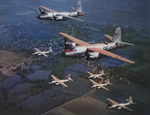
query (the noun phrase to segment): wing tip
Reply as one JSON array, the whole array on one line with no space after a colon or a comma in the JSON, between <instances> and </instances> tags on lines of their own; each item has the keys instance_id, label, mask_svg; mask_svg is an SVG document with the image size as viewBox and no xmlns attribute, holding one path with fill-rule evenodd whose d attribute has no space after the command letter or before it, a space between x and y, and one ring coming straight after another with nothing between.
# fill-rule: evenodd
<instances>
[{"instance_id":1,"label":"wing tip","mask_svg":"<svg viewBox=\"0 0 150 115\"><path fill-rule=\"evenodd\" d=\"M130 61L131 65L132 64L136 63L134 61Z\"/></svg>"},{"instance_id":2,"label":"wing tip","mask_svg":"<svg viewBox=\"0 0 150 115\"><path fill-rule=\"evenodd\" d=\"M44 8L44 6L39 6L40 8Z\"/></svg>"},{"instance_id":3,"label":"wing tip","mask_svg":"<svg viewBox=\"0 0 150 115\"><path fill-rule=\"evenodd\" d=\"M128 110L133 111L132 109L128 109Z\"/></svg>"},{"instance_id":4,"label":"wing tip","mask_svg":"<svg viewBox=\"0 0 150 115\"><path fill-rule=\"evenodd\" d=\"M109 100L111 99L107 98L105 99Z\"/></svg>"},{"instance_id":5,"label":"wing tip","mask_svg":"<svg viewBox=\"0 0 150 115\"><path fill-rule=\"evenodd\" d=\"M66 33L60 32L58 33L61 35L65 34Z\"/></svg>"},{"instance_id":6,"label":"wing tip","mask_svg":"<svg viewBox=\"0 0 150 115\"><path fill-rule=\"evenodd\" d=\"M68 87L66 84L62 86L67 87Z\"/></svg>"},{"instance_id":7,"label":"wing tip","mask_svg":"<svg viewBox=\"0 0 150 115\"><path fill-rule=\"evenodd\" d=\"M127 60L129 59L125 60L120 60L131 64L132 64L136 63L135 62L131 60Z\"/></svg>"}]
</instances>

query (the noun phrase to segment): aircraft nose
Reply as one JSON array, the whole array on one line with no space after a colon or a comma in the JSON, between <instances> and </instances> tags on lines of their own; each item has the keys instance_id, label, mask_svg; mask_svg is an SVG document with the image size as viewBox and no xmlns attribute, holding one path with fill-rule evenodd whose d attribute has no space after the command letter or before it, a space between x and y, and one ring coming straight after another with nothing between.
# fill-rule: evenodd
<instances>
[{"instance_id":1,"label":"aircraft nose","mask_svg":"<svg viewBox=\"0 0 150 115\"><path fill-rule=\"evenodd\" d=\"M39 14L37 17L39 19L41 19Z\"/></svg>"}]
</instances>

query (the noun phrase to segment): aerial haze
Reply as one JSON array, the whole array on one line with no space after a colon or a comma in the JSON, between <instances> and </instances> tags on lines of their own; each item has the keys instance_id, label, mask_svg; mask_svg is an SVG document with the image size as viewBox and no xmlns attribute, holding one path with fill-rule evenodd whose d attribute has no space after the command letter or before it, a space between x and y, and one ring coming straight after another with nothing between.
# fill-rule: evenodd
<instances>
[{"instance_id":1,"label":"aerial haze","mask_svg":"<svg viewBox=\"0 0 150 115\"><path fill-rule=\"evenodd\" d=\"M149 58L150 50L150 39L149 35L150 29L150 0L92 0L81 0L82 4L82 9L85 15L77 18L84 20L84 22L70 19L65 21L60 21L40 20L36 17L40 14L39 6L44 6L53 10L61 12L62 11L73 11L72 7L76 6L78 0L1 0L0 3L0 77L0 91L2 95L0 97L0 114L23 115L33 115L37 114L56 115L62 114L79 115L96 115L100 114L105 115L139 115L148 115L150 112L149 108L150 102L149 98L150 94L149 88L150 86L150 70L149 72L150 62ZM122 41L130 42L135 44L135 46L126 46L110 51L111 52L131 60L135 61L135 64L128 64L110 57L103 56L99 59L91 60L87 64L83 58L68 58L62 57L61 53L64 49L59 45L64 43L64 38L58 33L61 32L66 33L79 39L89 43L94 43L111 42L103 34L110 34L113 36L117 27L121 27L122 31ZM123 74L118 78L113 76L109 76L111 82L112 79L113 85L111 86L105 86L111 91L107 91L102 89L90 89L89 80L80 78L80 75L100 66L105 67L108 73L110 69L109 67L119 67L131 72L131 78L135 74L142 77L130 79L123 78ZM112 109L106 109L107 105L107 101L106 98L109 98L120 103L125 102L129 96L133 96L133 101L138 104L127 106L135 111L131 112L123 109L117 111ZM74 82L65 83L69 86L66 89L62 86L49 85L50 77L51 73L60 79L66 79L67 74L71 74ZM48 58L41 56L33 56L34 48L46 50L51 46L54 52L50 54Z\"/></svg>"}]
</instances>

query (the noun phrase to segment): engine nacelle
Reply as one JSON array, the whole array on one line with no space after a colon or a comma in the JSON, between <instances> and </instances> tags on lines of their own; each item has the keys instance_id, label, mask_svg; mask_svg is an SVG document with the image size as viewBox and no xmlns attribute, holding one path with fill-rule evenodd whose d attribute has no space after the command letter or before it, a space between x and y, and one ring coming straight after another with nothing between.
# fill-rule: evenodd
<instances>
[{"instance_id":1,"label":"engine nacelle","mask_svg":"<svg viewBox=\"0 0 150 115\"><path fill-rule=\"evenodd\" d=\"M59 20L63 19L63 16L57 16L56 15L55 20Z\"/></svg>"},{"instance_id":2,"label":"engine nacelle","mask_svg":"<svg viewBox=\"0 0 150 115\"><path fill-rule=\"evenodd\" d=\"M76 43L74 42L66 42L67 45L74 47L76 46Z\"/></svg>"},{"instance_id":3,"label":"engine nacelle","mask_svg":"<svg viewBox=\"0 0 150 115\"><path fill-rule=\"evenodd\" d=\"M122 108L118 106L114 108L114 109L118 110Z\"/></svg>"},{"instance_id":4,"label":"engine nacelle","mask_svg":"<svg viewBox=\"0 0 150 115\"><path fill-rule=\"evenodd\" d=\"M117 109L121 109L121 107L117 107Z\"/></svg>"},{"instance_id":5,"label":"engine nacelle","mask_svg":"<svg viewBox=\"0 0 150 115\"><path fill-rule=\"evenodd\" d=\"M65 49L70 49L71 51L74 47L75 49L76 43L72 42L71 42L66 42Z\"/></svg>"},{"instance_id":6,"label":"engine nacelle","mask_svg":"<svg viewBox=\"0 0 150 115\"><path fill-rule=\"evenodd\" d=\"M76 43L74 42L72 42L72 47L75 47L76 45Z\"/></svg>"},{"instance_id":7,"label":"engine nacelle","mask_svg":"<svg viewBox=\"0 0 150 115\"><path fill-rule=\"evenodd\" d=\"M97 87L97 89L100 89L100 87Z\"/></svg>"},{"instance_id":8,"label":"engine nacelle","mask_svg":"<svg viewBox=\"0 0 150 115\"><path fill-rule=\"evenodd\" d=\"M98 58L99 57L99 53L97 52L90 52L89 55L90 58Z\"/></svg>"},{"instance_id":9,"label":"engine nacelle","mask_svg":"<svg viewBox=\"0 0 150 115\"><path fill-rule=\"evenodd\" d=\"M59 83L56 83L56 85L59 85Z\"/></svg>"}]
</instances>

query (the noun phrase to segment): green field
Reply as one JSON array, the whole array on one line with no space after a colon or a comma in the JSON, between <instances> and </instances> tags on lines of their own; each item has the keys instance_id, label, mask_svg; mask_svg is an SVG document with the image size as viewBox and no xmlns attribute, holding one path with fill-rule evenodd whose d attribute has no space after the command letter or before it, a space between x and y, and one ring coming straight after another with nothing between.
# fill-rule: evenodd
<instances>
[{"instance_id":1,"label":"green field","mask_svg":"<svg viewBox=\"0 0 150 115\"><path fill-rule=\"evenodd\" d=\"M149 70L150 66L150 63L143 62L139 61L136 61L135 64L133 64L122 66L123 68L136 72L148 77L150 76L150 68Z\"/></svg>"}]
</instances>

